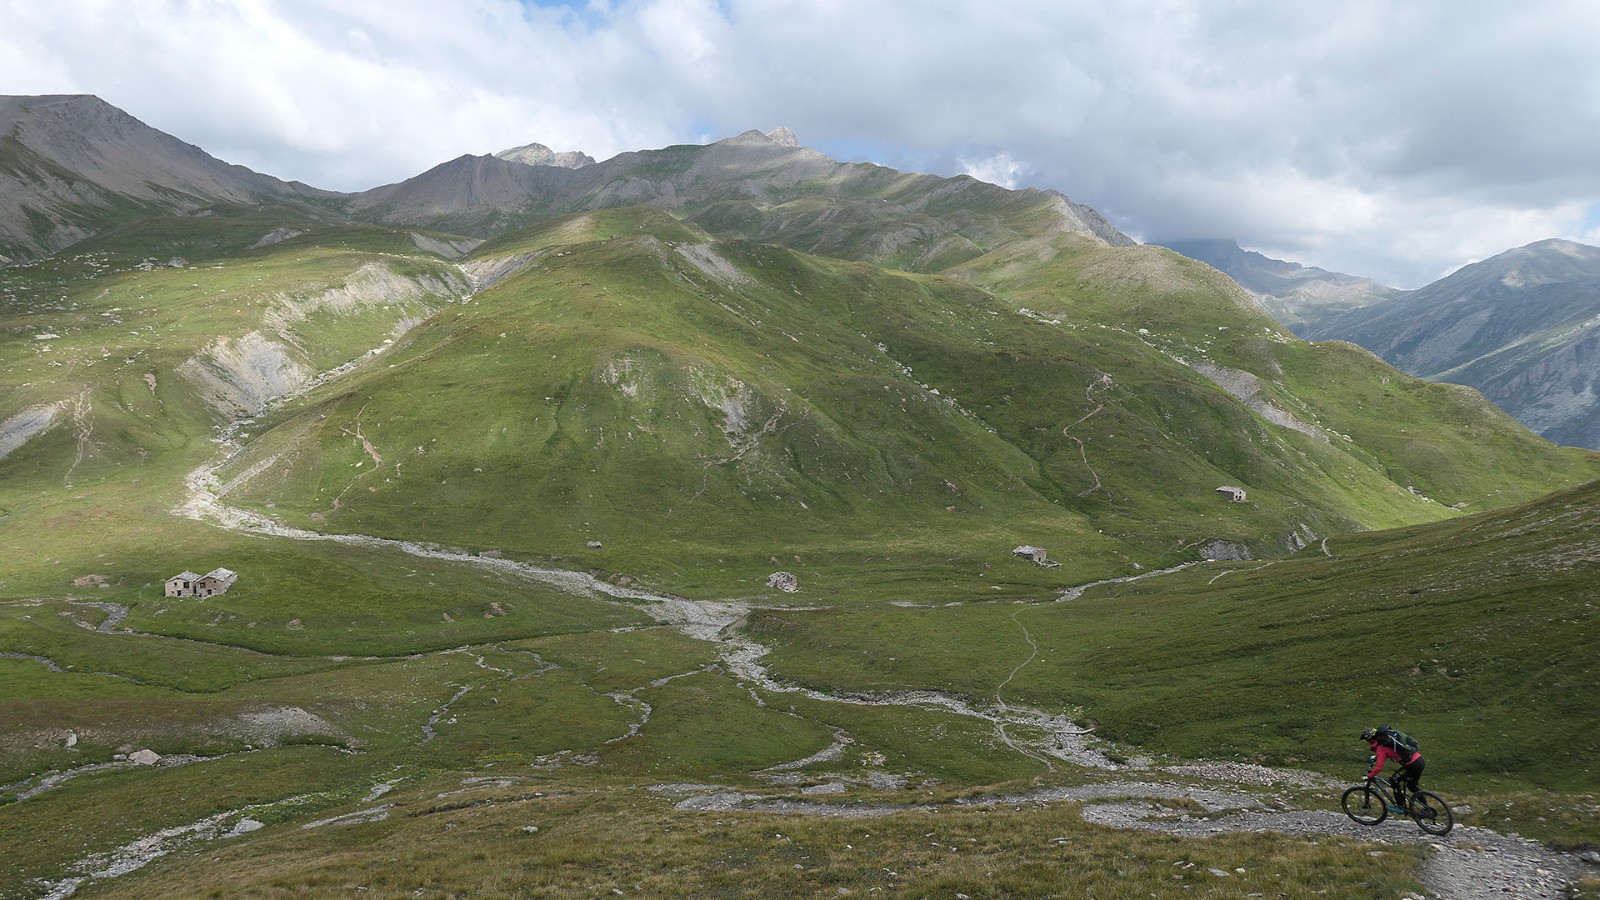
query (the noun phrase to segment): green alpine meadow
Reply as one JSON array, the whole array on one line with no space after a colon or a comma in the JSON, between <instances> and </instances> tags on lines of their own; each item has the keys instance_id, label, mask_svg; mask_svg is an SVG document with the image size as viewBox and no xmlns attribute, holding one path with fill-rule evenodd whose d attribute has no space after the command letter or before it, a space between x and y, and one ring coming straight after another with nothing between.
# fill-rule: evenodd
<instances>
[{"instance_id":1,"label":"green alpine meadow","mask_svg":"<svg viewBox=\"0 0 1600 900\"><path fill-rule=\"evenodd\" d=\"M1470 389L1408 377L1354 343L1301 341L1219 270L1129 237L1061 194L833 161L782 131L632 153L574 168L471 156L363 194L324 192L224 164L90 97L11 98L0 162L6 202L0 301L0 896L1378 897L1437 896L1438 872L1492 858L1571 896L1597 895L1600 787L1600 453L1548 443ZM1454 809L1453 829L1429 835L1402 811L1369 828L1345 816L1339 798L1368 768L1362 729L1383 721L1421 737L1428 789ZM52 121L76 128L106 166L92 171L29 136Z\"/></svg>"}]
</instances>

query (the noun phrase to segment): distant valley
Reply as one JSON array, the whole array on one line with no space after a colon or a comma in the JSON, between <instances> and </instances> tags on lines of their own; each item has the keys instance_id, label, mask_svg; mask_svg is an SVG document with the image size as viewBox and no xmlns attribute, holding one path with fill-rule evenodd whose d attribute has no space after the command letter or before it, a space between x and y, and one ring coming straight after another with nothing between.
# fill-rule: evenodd
<instances>
[{"instance_id":1,"label":"distant valley","mask_svg":"<svg viewBox=\"0 0 1600 900\"><path fill-rule=\"evenodd\" d=\"M845 895L1174 895L1192 884L1258 894L1445 892L1475 882L1529 892L1580 884L1600 826L1593 808L1600 555L1600 453L1550 444L1470 388L1411 376L1350 342L1307 342L1267 312L1289 310L1308 336L1336 323L1431 376L1583 365L1577 308L1592 248L1535 244L1411 294L1214 245L1213 266L1133 239L1067 195L830 160L784 128L597 159L536 144L450 160L406 180L357 193L328 192L229 165L91 96L0 98L0 807L0 898L109 894ZM1368 751L1355 737L1382 709L1438 747L1437 787L1463 809L1457 831L1436 840L1405 822L1377 832L1344 817L1336 799ZM165 591L169 578L224 569L236 577L215 597ZM1579 408L1584 386L1552 377L1549 407ZM1435 318L1379 320L1404 306Z\"/></svg>"},{"instance_id":2,"label":"distant valley","mask_svg":"<svg viewBox=\"0 0 1600 900\"><path fill-rule=\"evenodd\" d=\"M1338 273L1271 258L1254 251L1246 251L1232 240L1157 241L1179 253L1217 268L1252 293L1273 316L1297 335L1304 338L1328 321L1344 313L1392 300L1406 293L1380 284L1372 279Z\"/></svg>"},{"instance_id":3,"label":"distant valley","mask_svg":"<svg viewBox=\"0 0 1600 900\"><path fill-rule=\"evenodd\" d=\"M1274 316L1306 340L1347 340L1370 350L1407 373L1432 380L1471 385L1534 431L1557 443L1600 450L1600 249L1568 241L1546 240L1475 263L1419 290L1400 291L1363 279L1271 259L1227 241L1172 242L1173 249L1219 268L1251 291Z\"/></svg>"}]
</instances>

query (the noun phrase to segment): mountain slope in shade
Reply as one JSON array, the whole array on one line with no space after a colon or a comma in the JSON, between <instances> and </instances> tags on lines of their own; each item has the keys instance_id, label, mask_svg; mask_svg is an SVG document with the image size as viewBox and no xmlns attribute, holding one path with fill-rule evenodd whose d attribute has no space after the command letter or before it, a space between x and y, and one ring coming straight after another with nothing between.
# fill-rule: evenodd
<instances>
[{"instance_id":1,"label":"mountain slope in shade","mask_svg":"<svg viewBox=\"0 0 1600 900\"><path fill-rule=\"evenodd\" d=\"M190 214L217 203L242 205L302 200L329 195L303 185L287 183L217 159L198 148L149 126L97 97L86 95L0 96L0 261L34 258L64 248L118 221L144 214Z\"/></svg>"},{"instance_id":2,"label":"mountain slope in shade","mask_svg":"<svg viewBox=\"0 0 1600 900\"><path fill-rule=\"evenodd\" d=\"M753 130L709 145L683 145L624 154L578 169L523 165L493 156L463 156L400 183L380 187L351 197L348 209L358 217L388 225L416 225L479 236L491 236L570 212L648 204L689 221L718 236L784 244L798 250L922 271L936 271L983 254L1006 241L1058 233L1076 233L1113 246L1134 243L1088 206L1072 203L1057 191L1012 191L964 176L953 178L904 173L867 163L845 164L801 146L791 131L782 127L768 134Z\"/></svg>"},{"instance_id":3,"label":"mountain slope in shade","mask_svg":"<svg viewBox=\"0 0 1600 900\"><path fill-rule=\"evenodd\" d=\"M1600 449L1600 248L1562 240L1547 240L1525 246L1463 268L1442 280L1377 305L1347 312L1308 331L1307 338L1348 340L1364 345L1404 371L1423 377L1473 386L1531 428L1554 442Z\"/></svg>"},{"instance_id":4,"label":"mountain slope in shade","mask_svg":"<svg viewBox=\"0 0 1600 900\"><path fill-rule=\"evenodd\" d=\"M1228 275L1253 294L1274 317L1302 337L1332 317L1393 298L1401 292L1368 278L1344 274L1272 258L1258 252L1244 250L1234 240L1205 239L1156 242L1185 256L1208 264Z\"/></svg>"}]
</instances>

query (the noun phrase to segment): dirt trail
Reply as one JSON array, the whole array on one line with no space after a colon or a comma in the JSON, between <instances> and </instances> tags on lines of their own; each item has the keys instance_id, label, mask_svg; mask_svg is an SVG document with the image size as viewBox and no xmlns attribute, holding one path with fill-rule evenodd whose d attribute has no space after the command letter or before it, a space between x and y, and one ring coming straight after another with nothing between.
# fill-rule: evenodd
<instances>
[{"instance_id":1,"label":"dirt trail","mask_svg":"<svg viewBox=\"0 0 1600 900\"><path fill-rule=\"evenodd\" d=\"M1086 446L1083 440L1069 433L1071 429L1102 411L1107 406L1107 401L1098 398L1097 394L1116 388L1115 382L1109 374L1101 373L1097 379L1087 387L1085 392L1087 402L1093 405L1092 409L1076 421L1062 428L1062 434L1078 444L1082 461L1094 481L1092 485L1077 495L1081 497L1087 497L1102 489L1102 481L1088 461Z\"/></svg>"},{"instance_id":2,"label":"dirt trail","mask_svg":"<svg viewBox=\"0 0 1600 900\"><path fill-rule=\"evenodd\" d=\"M996 722L996 730L1003 743L1015 751L1045 765L1048 771L1056 772L1056 766L1051 760L1015 742L1007 732L1007 722L1004 718L1013 711L1003 698L1004 690L1022 669L1037 658L1039 649L1026 628L1019 620L1021 608L1012 615L1012 620L1021 629L1024 639L1030 648L1029 656L1018 664L997 687L995 694L996 707L1001 715L1001 720Z\"/></svg>"},{"instance_id":3,"label":"dirt trail","mask_svg":"<svg viewBox=\"0 0 1600 900\"><path fill-rule=\"evenodd\" d=\"M1528 898L1566 898L1568 886L1584 873L1584 864L1573 855L1552 851L1531 840L1478 827L1458 826L1444 837L1425 834L1408 819L1396 816L1374 827L1357 824L1336 809L1307 810L1269 809L1251 796L1236 792L1200 790L1182 786L1122 783L1096 786L1099 796L1143 799L1085 803L1082 813L1084 820L1116 828L1143 830L1188 837L1204 837L1227 832L1273 832L1297 835L1340 836L1384 844L1425 845L1433 849L1421 873L1429 897L1447 900L1512 896ZM1180 798L1201 804L1208 812L1198 816L1163 806L1158 800ZM1092 801L1094 792L1070 788L1055 793L1059 798Z\"/></svg>"},{"instance_id":4,"label":"dirt trail","mask_svg":"<svg viewBox=\"0 0 1600 900\"><path fill-rule=\"evenodd\" d=\"M1410 820L1389 820L1377 826L1360 826L1335 809L1286 809L1280 799L1270 804L1231 785L1208 787L1182 782L1114 781L1085 785L1037 789L1016 794L956 801L953 808L1019 807L1062 802L1080 803L1083 820L1108 827L1161 833L1188 838L1203 838L1225 833L1277 833L1302 836L1343 837L1385 845L1424 845L1433 849L1420 874L1431 900L1472 900L1495 897L1567 898L1569 885L1584 874L1596 871L1571 855L1549 850L1536 842L1482 828L1458 826L1443 838L1422 833ZM876 817L940 808L931 804L829 803L792 799L709 784L654 785L652 792L678 797L674 808L695 811L743 811L844 818ZM1284 782L1335 783L1308 773L1282 772ZM1329 791L1329 804L1336 803L1337 791ZM1247 767L1260 772L1272 772L1261 767Z\"/></svg>"}]
</instances>

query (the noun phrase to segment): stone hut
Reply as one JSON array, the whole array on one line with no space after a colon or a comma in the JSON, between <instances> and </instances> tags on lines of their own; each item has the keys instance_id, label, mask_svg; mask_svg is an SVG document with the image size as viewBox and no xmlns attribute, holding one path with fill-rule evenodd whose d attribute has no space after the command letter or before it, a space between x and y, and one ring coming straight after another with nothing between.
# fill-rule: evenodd
<instances>
[{"instance_id":1,"label":"stone hut","mask_svg":"<svg viewBox=\"0 0 1600 900\"><path fill-rule=\"evenodd\" d=\"M237 573L231 570L219 567L204 575L196 582L194 595L198 597L209 597L225 594L237 578Z\"/></svg>"},{"instance_id":2,"label":"stone hut","mask_svg":"<svg viewBox=\"0 0 1600 900\"><path fill-rule=\"evenodd\" d=\"M1240 487L1223 485L1217 488L1215 492L1232 502L1245 502L1247 498L1246 490Z\"/></svg>"},{"instance_id":3,"label":"stone hut","mask_svg":"<svg viewBox=\"0 0 1600 900\"><path fill-rule=\"evenodd\" d=\"M165 585L165 597L190 597L195 596L195 585L202 577L191 571L186 570L166 580Z\"/></svg>"},{"instance_id":4,"label":"stone hut","mask_svg":"<svg viewBox=\"0 0 1600 900\"><path fill-rule=\"evenodd\" d=\"M1060 567L1060 563L1049 559L1045 548L1028 545L1017 546L1012 552L1015 556L1032 561L1043 567L1050 568Z\"/></svg>"}]
</instances>

